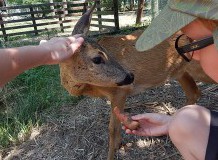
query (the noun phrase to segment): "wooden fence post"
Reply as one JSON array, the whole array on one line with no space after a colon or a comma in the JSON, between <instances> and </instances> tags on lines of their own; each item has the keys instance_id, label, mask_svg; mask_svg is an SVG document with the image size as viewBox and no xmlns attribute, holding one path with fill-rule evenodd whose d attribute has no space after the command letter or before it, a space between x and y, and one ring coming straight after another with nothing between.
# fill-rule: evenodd
<instances>
[{"instance_id":1,"label":"wooden fence post","mask_svg":"<svg viewBox=\"0 0 218 160\"><path fill-rule=\"evenodd\" d=\"M6 31L4 25L4 23L1 12L0 15L0 19L1 27L4 39L6 42L8 39L8 38L6 34Z\"/></svg>"},{"instance_id":2,"label":"wooden fence post","mask_svg":"<svg viewBox=\"0 0 218 160\"><path fill-rule=\"evenodd\" d=\"M55 16L54 8L54 4L53 0L49 0L49 3L52 3L52 5L50 5L50 9L54 11L51 12L52 16Z\"/></svg>"},{"instance_id":3,"label":"wooden fence post","mask_svg":"<svg viewBox=\"0 0 218 160\"><path fill-rule=\"evenodd\" d=\"M30 7L31 16L34 29L35 33L35 35L38 35L37 25L36 24L35 17L33 11L33 7Z\"/></svg>"},{"instance_id":4,"label":"wooden fence post","mask_svg":"<svg viewBox=\"0 0 218 160\"><path fill-rule=\"evenodd\" d=\"M64 15L67 15L68 13L67 4L67 0L62 0L63 3Z\"/></svg>"},{"instance_id":5,"label":"wooden fence post","mask_svg":"<svg viewBox=\"0 0 218 160\"><path fill-rule=\"evenodd\" d=\"M60 13L59 15L59 20L61 31L62 32L64 32L64 28L62 18Z\"/></svg>"},{"instance_id":6,"label":"wooden fence post","mask_svg":"<svg viewBox=\"0 0 218 160\"><path fill-rule=\"evenodd\" d=\"M134 9L134 0L130 0L130 10L133 11Z\"/></svg>"},{"instance_id":7,"label":"wooden fence post","mask_svg":"<svg viewBox=\"0 0 218 160\"><path fill-rule=\"evenodd\" d=\"M119 19L118 6L118 0L113 0L114 16L115 24L115 29L117 30L121 29L119 27Z\"/></svg>"},{"instance_id":8,"label":"wooden fence post","mask_svg":"<svg viewBox=\"0 0 218 160\"><path fill-rule=\"evenodd\" d=\"M62 18L62 12L60 11L61 12L56 12L58 13L59 21L61 32L64 32L64 28ZM64 14L66 12L63 12L63 16ZM63 5L63 2L62 3Z\"/></svg>"},{"instance_id":9,"label":"wooden fence post","mask_svg":"<svg viewBox=\"0 0 218 160\"><path fill-rule=\"evenodd\" d=\"M102 17L100 11L101 13L100 2L99 0L96 1L97 5L97 9L98 13L97 14L98 18L99 30L100 32L102 30L102 26L101 28L102 24Z\"/></svg>"}]
</instances>

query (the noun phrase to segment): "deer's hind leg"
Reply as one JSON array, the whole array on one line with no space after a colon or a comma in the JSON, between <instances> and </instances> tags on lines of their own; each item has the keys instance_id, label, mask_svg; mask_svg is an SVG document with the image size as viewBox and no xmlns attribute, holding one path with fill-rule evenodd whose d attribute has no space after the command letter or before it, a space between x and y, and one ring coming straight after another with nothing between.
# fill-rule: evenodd
<instances>
[{"instance_id":1,"label":"deer's hind leg","mask_svg":"<svg viewBox=\"0 0 218 160\"><path fill-rule=\"evenodd\" d=\"M197 102L197 101L201 95L201 92L198 87L196 83L192 77L186 72L181 76L181 77L177 79L181 86L186 96L187 101L186 102L187 105L193 104Z\"/></svg>"}]
</instances>

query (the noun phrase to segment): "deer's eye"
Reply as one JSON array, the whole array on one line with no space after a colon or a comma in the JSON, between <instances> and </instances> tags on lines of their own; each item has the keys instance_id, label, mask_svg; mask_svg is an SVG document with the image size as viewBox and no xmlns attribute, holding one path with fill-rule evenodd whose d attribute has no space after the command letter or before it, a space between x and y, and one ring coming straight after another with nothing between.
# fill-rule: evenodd
<instances>
[{"instance_id":1,"label":"deer's eye","mask_svg":"<svg viewBox=\"0 0 218 160\"><path fill-rule=\"evenodd\" d=\"M104 59L103 61L102 57L98 56L100 57L95 57L92 59L93 63L98 64L104 63Z\"/></svg>"}]
</instances>

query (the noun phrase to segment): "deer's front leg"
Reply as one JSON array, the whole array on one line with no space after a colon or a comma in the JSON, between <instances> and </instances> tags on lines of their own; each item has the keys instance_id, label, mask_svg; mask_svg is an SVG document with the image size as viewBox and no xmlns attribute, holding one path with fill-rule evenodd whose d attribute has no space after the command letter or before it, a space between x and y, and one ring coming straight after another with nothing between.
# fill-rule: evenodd
<instances>
[{"instance_id":1,"label":"deer's front leg","mask_svg":"<svg viewBox=\"0 0 218 160\"><path fill-rule=\"evenodd\" d=\"M116 150L119 149L120 144L121 140L121 128L120 121L118 120L113 112L114 107L119 107L120 111L123 111L124 109L126 97L127 94L125 93L119 93L119 95L114 95L114 96L111 100L111 111L109 127L109 147L108 160L112 160L114 159L114 155Z\"/></svg>"}]
</instances>

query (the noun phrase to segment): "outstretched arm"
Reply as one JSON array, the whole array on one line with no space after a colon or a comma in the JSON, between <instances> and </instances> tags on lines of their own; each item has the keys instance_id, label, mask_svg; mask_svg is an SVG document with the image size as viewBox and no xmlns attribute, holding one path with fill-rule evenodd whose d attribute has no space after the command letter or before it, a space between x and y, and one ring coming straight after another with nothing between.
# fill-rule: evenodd
<instances>
[{"instance_id":1,"label":"outstretched arm","mask_svg":"<svg viewBox=\"0 0 218 160\"><path fill-rule=\"evenodd\" d=\"M2 87L9 81L14 78L21 73L28 69L42 65L56 64L68 58L74 54L76 50L80 47L83 42L83 38L82 38L78 35L76 35L72 37L60 38L52 38L52 39L37 46L27 46L15 48L0 49L0 87Z\"/></svg>"}]
</instances>

